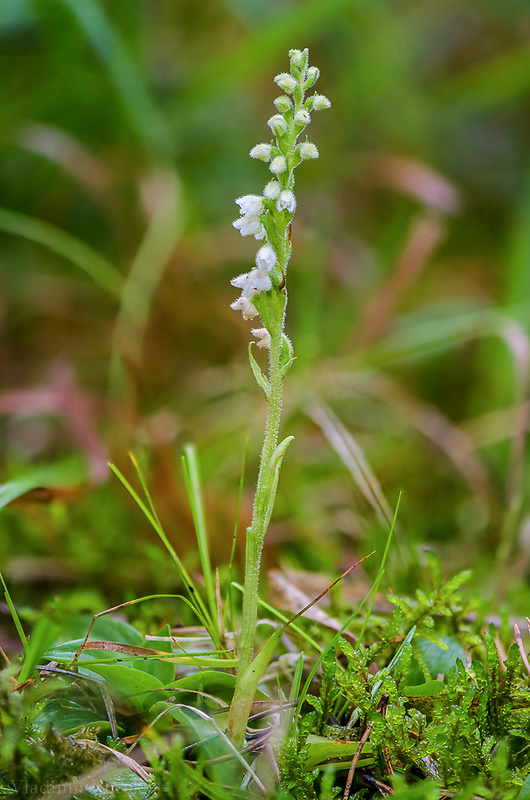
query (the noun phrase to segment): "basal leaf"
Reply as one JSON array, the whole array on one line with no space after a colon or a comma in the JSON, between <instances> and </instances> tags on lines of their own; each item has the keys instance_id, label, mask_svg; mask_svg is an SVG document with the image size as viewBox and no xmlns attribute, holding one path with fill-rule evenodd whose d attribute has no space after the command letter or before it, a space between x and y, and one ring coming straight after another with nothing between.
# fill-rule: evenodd
<instances>
[{"instance_id":1,"label":"basal leaf","mask_svg":"<svg viewBox=\"0 0 530 800\"><path fill-rule=\"evenodd\" d=\"M158 678L150 674L122 664L95 664L90 666L90 670L105 679L111 688L118 692L136 711L141 711L147 708L156 700L160 699L160 694L152 695L151 693L162 688L163 684Z\"/></svg>"},{"instance_id":2,"label":"basal leaf","mask_svg":"<svg viewBox=\"0 0 530 800\"><path fill-rule=\"evenodd\" d=\"M306 745L309 755L304 764L306 770L313 769L339 759L345 759L344 767L349 767L353 758L360 746L360 742L347 739L341 740L332 740L322 737L309 734ZM372 747L369 741L363 745L361 755L358 762L359 765L365 765L373 760Z\"/></svg>"}]
</instances>

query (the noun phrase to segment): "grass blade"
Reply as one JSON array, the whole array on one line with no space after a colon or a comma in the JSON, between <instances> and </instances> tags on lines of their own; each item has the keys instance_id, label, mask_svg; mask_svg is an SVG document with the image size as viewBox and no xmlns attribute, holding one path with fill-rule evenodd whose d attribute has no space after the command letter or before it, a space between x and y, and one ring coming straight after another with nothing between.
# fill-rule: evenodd
<instances>
[{"instance_id":1,"label":"grass blade","mask_svg":"<svg viewBox=\"0 0 530 800\"><path fill-rule=\"evenodd\" d=\"M241 467L241 470L236 507L233 533L232 546L228 566L228 582L225 602L224 627L226 631L227 625L228 613L230 613L230 617L232 621L232 631L234 634L234 621L235 617L233 604L232 581L232 571L233 563L237 541L237 534L243 501L245 469L248 450L248 436L245 441Z\"/></svg>"},{"instance_id":2,"label":"grass blade","mask_svg":"<svg viewBox=\"0 0 530 800\"><path fill-rule=\"evenodd\" d=\"M107 16L102 4L91 0L62 0L63 4L76 20L94 50L105 66L110 77L116 88L133 127L146 150L155 158L171 156L173 147L170 134L165 121L152 100L141 76L122 38Z\"/></svg>"},{"instance_id":3,"label":"grass blade","mask_svg":"<svg viewBox=\"0 0 530 800\"><path fill-rule=\"evenodd\" d=\"M3 586L5 599L24 650L25 657L27 658L29 650L29 645L17 612L2 574L0 571L0 580Z\"/></svg>"},{"instance_id":4,"label":"grass blade","mask_svg":"<svg viewBox=\"0 0 530 800\"><path fill-rule=\"evenodd\" d=\"M401 491L398 497L392 522L387 538L385 547L377 575L371 590L371 599L357 642L357 647L360 647L364 633L367 627L383 575L386 562L389 551L390 545L395 527L402 495Z\"/></svg>"},{"instance_id":5,"label":"grass blade","mask_svg":"<svg viewBox=\"0 0 530 800\"><path fill-rule=\"evenodd\" d=\"M80 240L50 223L4 208L0 208L0 230L32 241L43 245L69 261L90 276L92 280L114 297L119 298L123 287L123 278L116 268L102 256Z\"/></svg>"},{"instance_id":6,"label":"grass blade","mask_svg":"<svg viewBox=\"0 0 530 800\"><path fill-rule=\"evenodd\" d=\"M150 510L139 496L132 486L115 465L111 463L109 466L133 498L155 530L173 560L190 596L191 603L197 616L208 632L213 631L213 623L201 597L195 585L188 572L169 541L155 513ZM134 465L138 469L137 461L131 456Z\"/></svg>"},{"instance_id":7,"label":"grass blade","mask_svg":"<svg viewBox=\"0 0 530 800\"><path fill-rule=\"evenodd\" d=\"M209 544L201 485L201 480L196 448L191 443L184 446L184 453L182 460L186 489L192 512L202 570L203 574L210 613L212 620L217 620L217 610L215 586L215 577L212 569L209 550Z\"/></svg>"}]
</instances>

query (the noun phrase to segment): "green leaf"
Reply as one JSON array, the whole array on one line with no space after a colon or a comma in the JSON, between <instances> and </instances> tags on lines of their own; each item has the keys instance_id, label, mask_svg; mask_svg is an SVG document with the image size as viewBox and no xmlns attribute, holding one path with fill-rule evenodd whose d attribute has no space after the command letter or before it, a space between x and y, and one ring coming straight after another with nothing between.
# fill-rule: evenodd
<instances>
[{"instance_id":1,"label":"green leaf","mask_svg":"<svg viewBox=\"0 0 530 800\"><path fill-rule=\"evenodd\" d=\"M95 622L90 635L89 640L103 640L119 642L126 644L141 646L147 646L144 637L136 628L124 621L117 618L110 616L99 617Z\"/></svg>"},{"instance_id":2,"label":"green leaf","mask_svg":"<svg viewBox=\"0 0 530 800\"><path fill-rule=\"evenodd\" d=\"M293 347L290 340L285 333L282 333L281 353L280 357L281 367L281 375L284 379L295 360Z\"/></svg>"},{"instance_id":3,"label":"green leaf","mask_svg":"<svg viewBox=\"0 0 530 800\"><path fill-rule=\"evenodd\" d=\"M53 698L47 702L40 716L43 721L52 724L62 735L70 735L81 728L95 726L104 731L111 732L109 720L102 720L98 713L85 705L82 706L62 695L60 698ZM37 725L40 718L36 718Z\"/></svg>"},{"instance_id":4,"label":"green leaf","mask_svg":"<svg viewBox=\"0 0 530 800\"><path fill-rule=\"evenodd\" d=\"M43 486L50 487L61 487L77 485L84 482L87 477L86 464L77 456L73 456L54 463L36 468L0 486L0 508L4 507L19 497L32 490Z\"/></svg>"},{"instance_id":5,"label":"green leaf","mask_svg":"<svg viewBox=\"0 0 530 800\"><path fill-rule=\"evenodd\" d=\"M272 457L273 469L269 484L269 500L265 515L265 521L262 529L267 530L272 514L274 506L282 461L288 446L294 440L294 436L288 436L278 445Z\"/></svg>"},{"instance_id":6,"label":"green leaf","mask_svg":"<svg viewBox=\"0 0 530 800\"><path fill-rule=\"evenodd\" d=\"M133 662L133 667L150 674L154 676L165 684L171 683L175 676L175 665L169 662L149 659L147 660L138 660ZM165 638L160 640L151 640L144 642L145 646L149 646L154 649L172 654L173 649L169 624L166 624L158 633L157 635Z\"/></svg>"},{"instance_id":7,"label":"green leaf","mask_svg":"<svg viewBox=\"0 0 530 800\"><path fill-rule=\"evenodd\" d=\"M271 389L269 381L263 373L253 356L252 351L252 345L255 344L252 340L248 347L248 353L250 365L255 378L268 403L270 400Z\"/></svg>"},{"instance_id":8,"label":"green leaf","mask_svg":"<svg viewBox=\"0 0 530 800\"><path fill-rule=\"evenodd\" d=\"M90 671L95 673L105 679L111 688L118 692L135 710L140 711L144 710L160 699L160 694L151 694L156 691L163 688L163 683L155 676L123 664L90 664Z\"/></svg>"},{"instance_id":9,"label":"green leaf","mask_svg":"<svg viewBox=\"0 0 530 800\"><path fill-rule=\"evenodd\" d=\"M447 675L459 660L466 664L466 654L459 642L453 637L447 637L443 636L439 637L445 646L445 649L423 638L416 639L416 644L420 649L428 666L430 673L434 676L441 674Z\"/></svg>"},{"instance_id":10,"label":"green leaf","mask_svg":"<svg viewBox=\"0 0 530 800\"><path fill-rule=\"evenodd\" d=\"M445 690L445 685L442 681L432 680L419 685L410 686L406 686L402 689L402 693L407 697L430 697L435 696L441 693Z\"/></svg>"},{"instance_id":11,"label":"green leaf","mask_svg":"<svg viewBox=\"0 0 530 800\"><path fill-rule=\"evenodd\" d=\"M530 800L530 774L525 780L521 787L517 800Z\"/></svg>"},{"instance_id":12,"label":"green leaf","mask_svg":"<svg viewBox=\"0 0 530 800\"><path fill-rule=\"evenodd\" d=\"M229 673L211 670L204 670L185 677L167 684L167 688L176 688L180 690L188 690L191 692L197 692L206 693L218 698L226 702L230 701L235 687L236 679L235 675ZM180 702L186 703L187 701L181 698L180 692L178 698Z\"/></svg>"},{"instance_id":13,"label":"green leaf","mask_svg":"<svg viewBox=\"0 0 530 800\"><path fill-rule=\"evenodd\" d=\"M333 760L344 759L345 763L341 766L349 768L353 757L359 748L360 744L358 741L346 740L331 740L324 737L309 734L306 745L309 755L304 764L304 768L308 770L325 765ZM373 761L372 747L370 742L366 742L362 748L362 752L358 762L359 766L363 766ZM336 764L337 768L341 765Z\"/></svg>"},{"instance_id":14,"label":"green leaf","mask_svg":"<svg viewBox=\"0 0 530 800\"><path fill-rule=\"evenodd\" d=\"M47 649L56 639L58 627L46 619L41 619L36 626L28 641L29 645L24 658L24 663L19 676L20 684L29 678L33 669L41 660L43 654Z\"/></svg>"}]
</instances>

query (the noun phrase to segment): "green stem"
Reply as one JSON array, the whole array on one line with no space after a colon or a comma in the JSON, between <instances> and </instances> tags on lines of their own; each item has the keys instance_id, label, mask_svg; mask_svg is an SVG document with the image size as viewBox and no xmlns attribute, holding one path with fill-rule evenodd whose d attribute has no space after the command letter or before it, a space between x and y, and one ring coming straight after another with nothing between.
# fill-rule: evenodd
<instances>
[{"instance_id":1,"label":"green stem","mask_svg":"<svg viewBox=\"0 0 530 800\"><path fill-rule=\"evenodd\" d=\"M270 332L271 338L269 365L270 397L251 525L247 528L246 544L245 577L242 616L242 625L239 643L239 664L235 691L229 714L228 727L229 735L236 746L241 746L244 740L246 727L251 706L254 699L254 692L250 690L248 676L252 660L258 611L258 597L261 553L270 515L270 489L276 466L274 457L278 442L281 413L283 381L281 370L282 319Z\"/></svg>"}]
</instances>

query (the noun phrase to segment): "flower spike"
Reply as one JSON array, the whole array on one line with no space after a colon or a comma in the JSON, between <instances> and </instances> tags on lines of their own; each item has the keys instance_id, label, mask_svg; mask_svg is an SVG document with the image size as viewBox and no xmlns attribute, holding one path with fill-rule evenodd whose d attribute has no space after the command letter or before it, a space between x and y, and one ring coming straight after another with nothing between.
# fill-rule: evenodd
<instances>
[{"instance_id":1,"label":"flower spike","mask_svg":"<svg viewBox=\"0 0 530 800\"><path fill-rule=\"evenodd\" d=\"M319 78L319 69L308 65L308 49L289 51L290 71L277 74L273 81L286 93L274 101L277 112L270 117L267 123L274 137L270 143L262 142L250 149L250 157L266 162L275 178L266 184L262 195L247 194L235 199L240 211L240 217L232 224L244 236L253 236L263 242L255 257L256 268L233 279L231 284L242 291L240 299L231 304L232 309L241 311L246 320L259 313L265 330L271 331L271 327L279 324L283 331L283 317L287 298L285 281L291 250L289 228L297 205L294 190L294 170L302 161L318 158L318 151L315 145L307 141L297 145L298 137L311 120L310 112L327 108L331 105L325 95L315 94L305 98L305 91Z\"/></svg>"}]
</instances>

